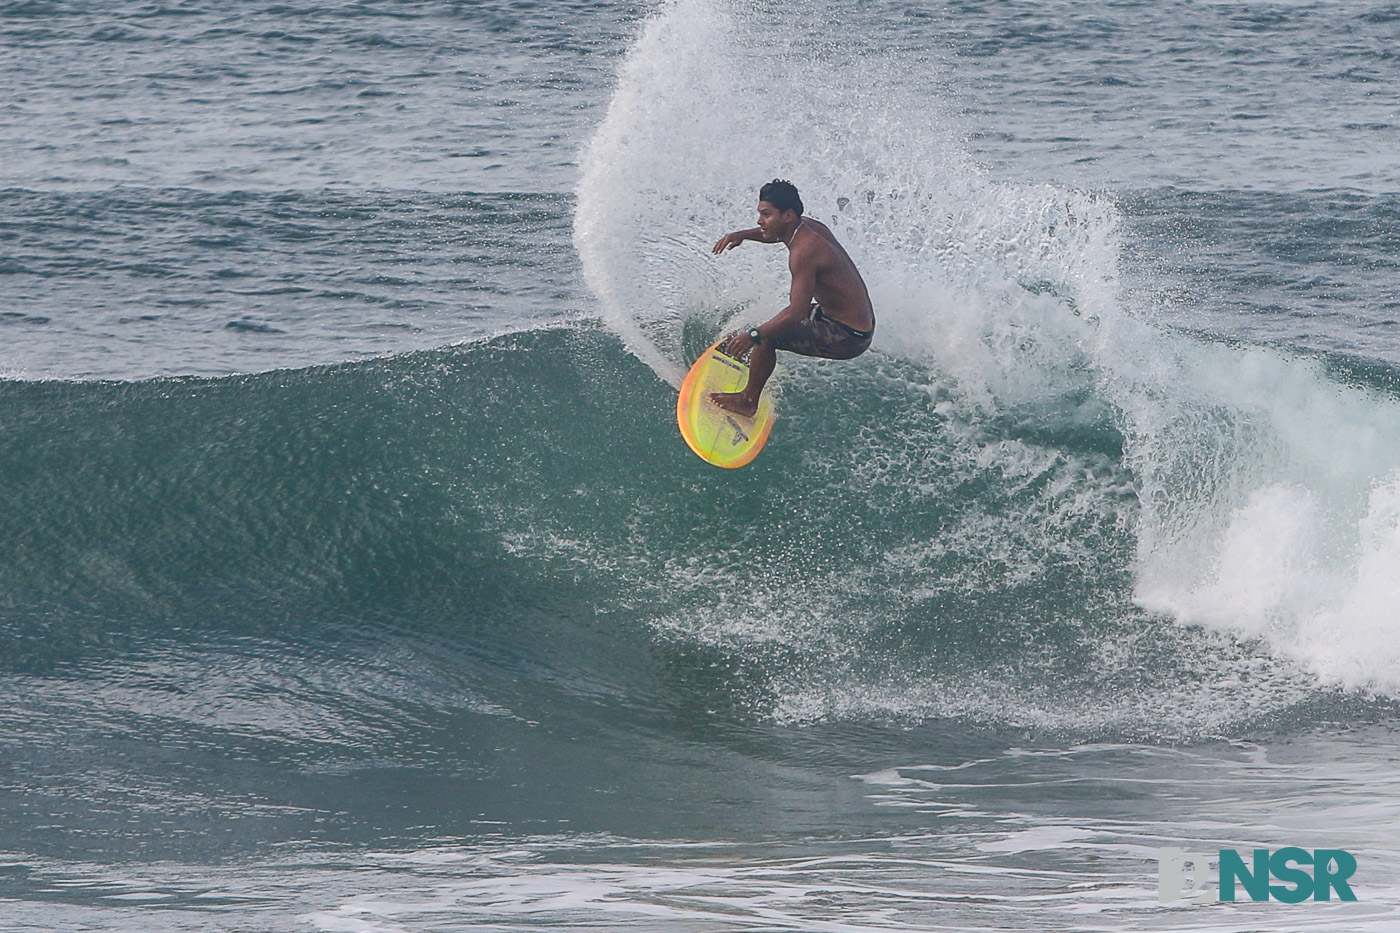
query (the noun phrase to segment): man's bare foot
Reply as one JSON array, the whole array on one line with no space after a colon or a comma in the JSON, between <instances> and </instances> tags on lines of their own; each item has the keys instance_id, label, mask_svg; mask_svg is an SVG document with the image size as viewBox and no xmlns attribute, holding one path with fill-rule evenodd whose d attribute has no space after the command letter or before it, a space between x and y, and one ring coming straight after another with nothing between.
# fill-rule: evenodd
<instances>
[{"instance_id":1,"label":"man's bare foot","mask_svg":"<svg viewBox=\"0 0 1400 933\"><path fill-rule=\"evenodd\" d=\"M711 393L709 397L712 402L722 409L747 417L751 417L755 415L758 406L757 401L751 401L742 393Z\"/></svg>"}]
</instances>

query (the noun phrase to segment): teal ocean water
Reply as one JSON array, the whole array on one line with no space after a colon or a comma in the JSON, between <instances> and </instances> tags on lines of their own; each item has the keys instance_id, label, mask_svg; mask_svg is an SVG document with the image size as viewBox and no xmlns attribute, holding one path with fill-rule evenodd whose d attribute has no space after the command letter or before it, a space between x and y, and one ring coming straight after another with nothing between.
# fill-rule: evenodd
<instances>
[{"instance_id":1,"label":"teal ocean water","mask_svg":"<svg viewBox=\"0 0 1400 933\"><path fill-rule=\"evenodd\" d=\"M0 930L506 930L868 931L1393 930L1400 921L1397 760L1400 686L1400 222L1395 4L831 2L115 3L0 3L0 144ZM866 274L881 325L872 351L854 362L779 361L780 420L762 457L741 471L715 471L689 453L674 426L674 388L689 359L724 329L767 318L783 303L787 272L780 247L708 253L718 234L748 224L760 182L789 176ZM1159 898L1159 852L1289 847L1352 852L1356 901L1199 904Z\"/></svg>"}]
</instances>

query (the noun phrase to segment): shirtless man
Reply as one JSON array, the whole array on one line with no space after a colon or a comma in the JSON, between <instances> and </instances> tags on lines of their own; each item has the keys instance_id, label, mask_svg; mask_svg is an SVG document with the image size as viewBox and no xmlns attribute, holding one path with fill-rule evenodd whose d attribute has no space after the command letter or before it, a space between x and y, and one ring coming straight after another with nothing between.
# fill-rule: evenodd
<instances>
[{"instance_id":1,"label":"shirtless man","mask_svg":"<svg viewBox=\"0 0 1400 933\"><path fill-rule=\"evenodd\" d=\"M796 188L790 182L776 179L760 188L757 227L725 234L712 249L716 256L749 240L767 243L782 242L788 246L791 283L789 304L766 323L730 338L725 351L735 358L750 350L750 378L743 392L711 394L711 399L723 409L751 417L757 410L760 395L775 366L777 349L808 356L843 360L857 357L869 347L876 323L866 285L849 256L826 225L803 215L803 206Z\"/></svg>"}]
</instances>

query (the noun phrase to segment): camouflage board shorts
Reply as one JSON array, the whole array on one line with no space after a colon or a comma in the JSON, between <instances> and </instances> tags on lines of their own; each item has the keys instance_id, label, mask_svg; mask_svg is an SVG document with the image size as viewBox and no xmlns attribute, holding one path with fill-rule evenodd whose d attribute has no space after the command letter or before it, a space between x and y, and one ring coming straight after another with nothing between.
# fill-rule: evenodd
<instances>
[{"instance_id":1,"label":"camouflage board shorts","mask_svg":"<svg viewBox=\"0 0 1400 933\"><path fill-rule=\"evenodd\" d=\"M825 316L819 304L813 302L808 316L782 333L771 338L774 348L807 356L843 360L857 357L869 347L873 336L873 328L869 331L861 331Z\"/></svg>"}]
</instances>

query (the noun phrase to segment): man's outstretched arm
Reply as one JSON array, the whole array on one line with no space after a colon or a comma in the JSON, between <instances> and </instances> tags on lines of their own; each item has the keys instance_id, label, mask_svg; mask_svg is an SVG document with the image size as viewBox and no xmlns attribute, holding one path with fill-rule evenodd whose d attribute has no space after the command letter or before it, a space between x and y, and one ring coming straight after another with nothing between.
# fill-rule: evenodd
<instances>
[{"instance_id":1,"label":"man's outstretched arm","mask_svg":"<svg viewBox=\"0 0 1400 933\"><path fill-rule=\"evenodd\" d=\"M746 240L752 240L762 242L779 242L775 240L766 240L760 228L755 227L748 229L729 233L720 238L711 251L715 254L719 254L726 250L736 247Z\"/></svg>"}]
</instances>

